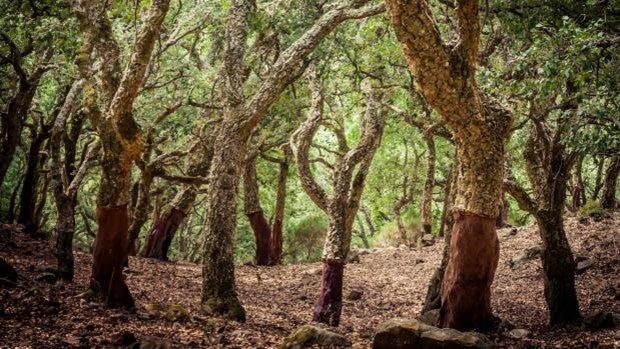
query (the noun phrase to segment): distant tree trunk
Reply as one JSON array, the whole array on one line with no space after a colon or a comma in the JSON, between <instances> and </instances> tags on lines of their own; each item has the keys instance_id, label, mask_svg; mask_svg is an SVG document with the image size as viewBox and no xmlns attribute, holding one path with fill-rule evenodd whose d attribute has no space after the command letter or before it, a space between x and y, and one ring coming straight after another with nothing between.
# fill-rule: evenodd
<instances>
[{"instance_id":1,"label":"distant tree trunk","mask_svg":"<svg viewBox=\"0 0 620 349\"><path fill-rule=\"evenodd\" d=\"M56 246L56 254L59 278L66 281L72 281L74 276L73 240L75 231L75 209L77 202L77 191L88 169L93 165L98 155L98 145L91 148L89 142L84 145L82 161L77 172L73 171L78 137L83 124L84 114L78 113L74 115L68 128L68 120L76 105L78 95L81 89L81 82L74 82L65 99L51 130L50 149L52 163L51 168L51 188L56 206L56 223L55 227L57 235ZM61 160L61 153L64 149L64 164ZM68 167L67 163L72 163Z\"/></svg>"},{"instance_id":2,"label":"distant tree trunk","mask_svg":"<svg viewBox=\"0 0 620 349\"><path fill-rule=\"evenodd\" d=\"M168 255L169 248L178 228L192 209L197 196L199 185L190 183L186 183L175 196L168 208L162 215L155 218L153 226L147 236L145 247L142 252L142 256L149 258L153 258L163 260L168 260ZM217 133L217 127L209 129L203 129L200 135L189 148L188 153L188 158L184 172L191 177L206 177L209 173L210 168L213 155L213 145L214 139Z\"/></svg>"},{"instance_id":3,"label":"distant tree trunk","mask_svg":"<svg viewBox=\"0 0 620 349\"><path fill-rule=\"evenodd\" d=\"M427 159L426 176L421 205L421 218L424 234L432 234L432 212L433 190L435 183L435 162L436 152L434 140L432 133L425 135L425 139L428 151Z\"/></svg>"},{"instance_id":4,"label":"distant tree trunk","mask_svg":"<svg viewBox=\"0 0 620 349\"><path fill-rule=\"evenodd\" d=\"M450 211L451 205L449 201L452 196L452 192L454 177L453 171L451 166L447 173L446 180L446 184L444 190L443 205L438 236L442 237L445 235L446 227L448 224L448 218ZM451 226L448 226L448 232L451 228Z\"/></svg>"},{"instance_id":5,"label":"distant tree trunk","mask_svg":"<svg viewBox=\"0 0 620 349\"><path fill-rule=\"evenodd\" d=\"M393 206L393 211L396 219L397 227L400 236L401 242L406 245L414 243L417 238L417 232L411 237L411 241L409 241L410 237L408 236L406 228L402 218L402 208L412 202L418 179L418 172L420 156L414 149L414 158L415 156L413 167L410 169L408 165L409 160L408 157L408 149L407 142L405 142L405 149L403 167L404 173L401 187L402 193Z\"/></svg>"},{"instance_id":6,"label":"distant tree trunk","mask_svg":"<svg viewBox=\"0 0 620 349\"><path fill-rule=\"evenodd\" d=\"M616 199L615 197L619 173L620 173L620 155L615 155L611 160L606 172L603 187L603 193L601 203L602 207L608 209L612 209L616 207Z\"/></svg>"},{"instance_id":7,"label":"distant tree trunk","mask_svg":"<svg viewBox=\"0 0 620 349\"><path fill-rule=\"evenodd\" d=\"M497 215L495 223L496 228L502 228L506 226L507 225L507 221L509 208L509 204L506 198L504 191L502 189L499 204L500 204L498 217Z\"/></svg>"},{"instance_id":8,"label":"distant tree trunk","mask_svg":"<svg viewBox=\"0 0 620 349\"><path fill-rule=\"evenodd\" d=\"M22 130L33 99L44 73L50 69L47 65L53 54L51 48L47 47L44 52L38 67L28 76L24 69L22 60L27 53L22 52L12 40L3 33L0 33L0 38L8 45L10 52L8 56L8 61L15 69L19 78L19 83L18 88L15 94L11 96L5 108L0 114L0 118L2 134L0 141L0 189L2 186L7 172L21 138Z\"/></svg>"},{"instance_id":9,"label":"distant tree trunk","mask_svg":"<svg viewBox=\"0 0 620 349\"><path fill-rule=\"evenodd\" d=\"M245 161L244 178L244 210L255 236L256 249L255 264L261 266L266 266L271 264L270 258L271 252L271 227L264 215L264 213L260 204L258 181L256 170L256 154Z\"/></svg>"},{"instance_id":10,"label":"distant tree trunk","mask_svg":"<svg viewBox=\"0 0 620 349\"><path fill-rule=\"evenodd\" d=\"M361 210L363 214L364 218L365 221L369 229L369 236L373 236L376 231L376 229L373 223L369 208L365 205L361 205Z\"/></svg>"},{"instance_id":11,"label":"distant tree trunk","mask_svg":"<svg viewBox=\"0 0 620 349\"><path fill-rule=\"evenodd\" d=\"M594 186L591 197L592 200L597 200L598 196L603 185L603 170L605 161L605 157L600 157L599 161L597 163L595 155L594 157L593 155L593 160L596 164L597 168L596 174L594 182ZM584 202L586 201L585 199Z\"/></svg>"},{"instance_id":12,"label":"distant tree trunk","mask_svg":"<svg viewBox=\"0 0 620 349\"><path fill-rule=\"evenodd\" d=\"M159 217L148 236L143 252L143 257L158 259L166 261L168 260L167 254L175 232L178 228L187 214L183 211L172 206L165 211L163 215Z\"/></svg>"},{"instance_id":13,"label":"distant tree trunk","mask_svg":"<svg viewBox=\"0 0 620 349\"><path fill-rule=\"evenodd\" d=\"M511 117L510 113L478 89L475 75L480 35L479 2L475 0L459 1L455 9L458 20L459 39L457 45L451 48L445 43L427 2L419 0L403 2L387 0L386 3L390 21L401 44L410 70L416 80L416 85L427 103L435 110L452 130L459 164L456 168L459 178L453 216L455 220L450 245L450 256L443 280L441 296L440 326L459 329L486 328L493 324L490 299L492 284L499 257L499 247L495 226L499 205L499 195L503 177L504 145L510 127Z\"/></svg>"},{"instance_id":14,"label":"distant tree trunk","mask_svg":"<svg viewBox=\"0 0 620 349\"><path fill-rule=\"evenodd\" d=\"M279 162L279 167L278 184L276 196L276 200L273 217L271 240L271 254L270 259L271 265L276 265L280 263L283 249L283 229L286 199L286 187L289 169L288 158L290 150L288 147L285 147L283 160Z\"/></svg>"},{"instance_id":15,"label":"distant tree trunk","mask_svg":"<svg viewBox=\"0 0 620 349\"><path fill-rule=\"evenodd\" d=\"M140 177L138 187L139 187L138 194L133 211L131 223L128 229L128 255L135 256L137 252L136 241L138 239L140 231L142 227L148 218L149 209L148 209L150 198L151 187L153 180L153 176L148 169L145 169Z\"/></svg>"}]
</instances>

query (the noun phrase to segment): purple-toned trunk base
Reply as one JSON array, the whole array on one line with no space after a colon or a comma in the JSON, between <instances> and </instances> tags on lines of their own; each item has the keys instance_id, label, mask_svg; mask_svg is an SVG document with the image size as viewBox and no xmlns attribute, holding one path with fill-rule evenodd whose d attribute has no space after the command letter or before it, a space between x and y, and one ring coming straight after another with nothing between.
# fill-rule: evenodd
<instances>
[{"instance_id":1,"label":"purple-toned trunk base","mask_svg":"<svg viewBox=\"0 0 620 349\"><path fill-rule=\"evenodd\" d=\"M148 237L143 253L143 257L158 259L166 261L168 260L167 254L172 240L179 226L185 217L186 215L184 212L175 208L170 208L159 218L153 227Z\"/></svg>"},{"instance_id":2,"label":"purple-toned trunk base","mask_svg":"<svg viewBox=\"0 0 620 349\"><path fill-rule=\"evenodd\" d=\"M324 262L323 267L323 273L320 297L313 310L313 321L324 323L331 326L338 326L340 319L342 307L342 296L343 280L344 264L340 263Z\"/></svg>"},{"instance_id":3,"label":"purple-toned trunk base","mask_svg":"<svg viewBox=\"0 0 620 349\"><path fill-rule=\"evenodd\" d=\"M123 269L123 264L127 257L127 237L129 216L128 218L127 204L122 206L108 207L98 206L96 210L97 219L99 226L94 243L93 258L93 266L91 280L91 289L104 297L107 305L113 308L134 308L134 301L130 292L126 284L122 273Z\"/></svg>"}]
</instances>

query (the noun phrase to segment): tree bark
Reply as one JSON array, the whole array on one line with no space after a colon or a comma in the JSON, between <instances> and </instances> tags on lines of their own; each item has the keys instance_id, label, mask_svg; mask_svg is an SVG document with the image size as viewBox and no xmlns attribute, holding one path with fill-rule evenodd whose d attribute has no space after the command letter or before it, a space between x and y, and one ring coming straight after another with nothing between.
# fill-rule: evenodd
<instances>
[{"instance_id":1,"label":"tree bark","mask_svg":"<svg viewBox=\"0 0 620 349\"><path fill-rule=\"evenodd\" d=\"M435 183L435 162L436 152L434 140L432 134L426 134L425 139L428 151L427 159L426 178L423 193L421 207L421 220L424 234L432 234L432 212L433 190Z\"/></svg>"},{"instance_id":2,"label":"tree bark","mask_svg":"<svg viewBox=\"0 0 620 349\"><path fill-rule=\"evenodd\" d=\"M229 124L225 121L216 140L213 159L209 179L208 206L205 222L205 240L203 250L203 269L202 306L204 311L211 314L223 315L239 321L245 321L246 314L238 298L235 288L233 243L236 223L237 188L241 173L246 150L245 145L246 140L234 124Z\"/></svg>"},{"instance_id":3,"label":"tree bark","mask_svg":"<svg viewBox=\"0 0 620 349\"><path fill-rule=\"evenodd\" d=\"M612 209L616 208L616 197L615 197L619 173L620 173L620 155L615 155L611 160L610 164L606 172L603 187L603 191L601 203L601 207L608 209Z\"/></svg>"},{"instance_id":4,"label":"tree bark","mask_svg":"<svg viewBox=\"0 0 620 349\"><path fill-rule=\"evenodd\" d=\"M260 203L258 181L256 170L256 156L252 156L245 161L244 180L244 207L245 213L248 218L255 237L256 250L255 263L260 266L266 266L271 264L271 252L272 248L271 237L272 233L270 224L265 217Z\"/></svg>"},{"instance_id":5,"label":"tree bark","mask_svg":"<svg viewBox=\"0 0 620 349\"><path fill-rule=\"evenodd\" d=\"M289 170L288 159L290 149L285 146L284 155L284 159L279 164L278 184L273 219L271 241L271 265L276 265L280 263L283 249L283 228L286 199L286 188Z\"/></svg>"},{"instance_id":6,"label":"tree bark","mask_svg":"<svg viewBox=\"0 0 620 349\"><path fill-rule=\"evenodd\" d=\"M549 311L550 321L551 325L576 322L581 319L578 302L575 289L575 276L574 272L575 268L572 252L564 231L562 213L562 206L552 211L539 212L536 216L540 234L543 242L543 250L541 258L544 272L544 293Z\"/></svg>"},{"instance_id":7,"label":"tree bark","mask_svg":"<svg viewBox=\"0 0 620 349\"><path fill-rule=\"evenodd\" d=\"M338 326L340 321L340 316L342 309L342 292L344 265L343 263L327 261L323 263L323 272L322 277L320 297L313 310L313 321L324 323L330 326Z\"/></svg>"},{"instance_id":8,"label":"tree bark","mask_svg":"<svg viewBox=\"0 0 620 349\"><path fill-rule=\"evenodd\" d=\"M108 3L103 4L90 0L79 0L72 5L84 37L82 48L77 57L78 68L84 81L84 94L83 103L100 137L103 152L101 180L97 197L97 219L99 224L93 250L93 265L90 285L94 292L103 296L108 306L134 308L134 301L121 273L128 254L127 237L129 225L128 207L133 162L140 158L143 148L142 133L132 114L133 104L144 78L147 66L150 62L151 54L169 6L169 0L153 0L145 13L140 30L135 39L133 48L126 68L122 73L120 66L120 50L113 34L112 27L107 14ZM97 76L99 91L94 87L91 52L95 52L101 62ZM102 103L102 109L98 104L99 99ZM97 98L100 91L102 98Z\"/></svg>"},{"instance_id":9,"label":"tree bark","mask_svg":"<svg viewBox=\"0 0 620 349\"><path fill-rule=\"evenodd\" d=\"M463 329L487 327L493 323L490 305L490 288L497 264L498 248L494 220L498 213L500 188L502 184L504 145L511 120L511 114L491 99L480 92L475 81L476 62L480 38L479 2L475 0L459 1L455 9L458 20L459 41L455 48L445 44L428 3L420 0L403 1L389 0L386 3L390 20L403 49L409 68L424 99L442 118L445 123L452 129L459 163L456 169L458 176L454 209L455 224L452 233L450 255L442 288L442 308L440 312L440 324L445 327Z\"/></svg>"},{"instance_id":10,"label":"tree bark","mask_svg":"<svg viewBox=\"0 0 620 349\"><path fill-rule=\"evenodd\" d=\"M147 238L145 246L142 253L144 257L168 261L168 251L175 233L187 214L183 211L173 206L171 206L163 215L158 218Z\"/></svg>"}]
</instances>

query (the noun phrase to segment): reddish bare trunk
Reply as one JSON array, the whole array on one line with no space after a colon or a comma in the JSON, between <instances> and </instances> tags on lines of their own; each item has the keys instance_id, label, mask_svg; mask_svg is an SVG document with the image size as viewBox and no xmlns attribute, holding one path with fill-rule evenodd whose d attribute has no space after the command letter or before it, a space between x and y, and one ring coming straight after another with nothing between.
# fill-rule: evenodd
<instances>
[{"instance_id":1,"label":"reddish bare trunk","mask_svg":"<svg viewBox=\"0 0 620 349\"><path fill-rule=\"evenodd\" d=\"M143 251L143 256L149 258L159 259L164 261L168 260L167 254L172 240L178 228L186 215L184 212L176 208L172 207L165 212L156 222L147 238L147 242Z\"/></svg>"},{"instance_id":2,"label":"reddish bare trunk","mask_svg":"<svg viewBox=\"0 0 620 349\"><path fill-rule=\"evenodd\" d=\"M93 261L93 266L91 278L91 289L105 298L106 304L110 307L117 307L134 308L134 300L125 282L122 272L123 268L123 264L127 257L127 242L128 216L127 205L120 206L106 207L98 206L96 211L99 228L94 242Z\"/></svg>"},{"instance_id":3,"label":"reddish bare trunk","mask_svg":"<svg viewBox=\"0 0 620 349\"><path fill-rule=\"evenodd\" d=\"M573 188L571 192L572 200L572 208L571 208L573 212L577 211L582 205L582 191L583 193L582 187L578 184L576 184Z\"/></svg>"},{"instance_id":4,"label":"reddish bare trunk","mask_svg":"<svg viewBox=\"0 0 620 349\"><path fill-rule=\"evenodd\" d=\"M272 227L271 244L271 255L270 259L271 261L271 265L276 265L280 263L282 254L283 238L283 223L282 219L276 218L274 222Z\"/></svg>"},{"instance_id":5,"label":"reddish bare trunk","mask_svg":"<svg viewBox=\"0 0 620 349\"><path fill-rule=\"evenodd\" d=\"M339 324L342 307L342 292L343 280L344 264L336 262L324 262L323 269L323 276L321 288L321 294L319 299L314 308L313 315L313 321L324 323L333 326L338 326Z\"/></svg>"},{"instance_id":6,"label":"reddish bare trunk","mask_svg":"<svg viewBox=\"0 0 620 349\"><path fill-rule=\"evenodd\" d=\"M255 236L256 248L256 265L263 266L271 265L270 255L271 245L271 228L262 211L247 214L251 226Z\"/></svg>"},{"instance_id":7,"label":"reddish bare trunk","mask_svg":"<svg viewBox=\"0 0 620 349\"><path fill-rule=\"evenodd\" d=\"M494 318L491 311L490 296L490 290L499 257L499 245L495 229L495 219L486 217L459 212L454 212L455 221L452 233L449 261L445 273L442 286L442 305L440 317L440 326L458 329L484 329L492 326Z\"/></svg>"}]
</instances>

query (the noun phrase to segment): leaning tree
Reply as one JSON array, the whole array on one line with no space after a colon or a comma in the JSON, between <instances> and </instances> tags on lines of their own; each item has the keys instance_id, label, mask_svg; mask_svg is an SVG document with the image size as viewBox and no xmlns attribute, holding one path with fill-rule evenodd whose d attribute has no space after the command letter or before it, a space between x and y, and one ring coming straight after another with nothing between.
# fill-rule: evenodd
<instances>
[{"instance_id":1,"label":"leaning tree","mask_svg":"<svg viewBox=\"0 0 620 349\"><path fill-rule=\"evenodd\" d=\"M491 287L499 257L499 247L495 226L495 218L498 214L500 192L503 175L504 144L508 133L511 118L511 114L479 90L475 76L480 36L479 2L475 0L457 0L455 11L458 19L458 42L447 42L443 40L429 4L421 0L386 0L390 21L402 46L409 68L414 77L417 87L426 101L452 130L456 150L459 161L457 167L458 183L453 211L455 221L452 233L449 259L442 285L442 305L440 313L440 326L462 329L490 327L493 321L490 299Z\"/></svg>"},{"instance_id":2,"label":"leaning tree","mask_svg":"<svg viewBox=\"0 0 620 349\"><path fill-rule=\"evenodd\" d=\"M83 42L77 58L78 69L83 80L83 103L99 136L103 152L101 180L97 197L97 213L98 229L94 243L92 274L90 284L91 290L104 297L107 305L111 307L134 307L134 301L122 275L123 265L127 257L128 207L133 163L140 157L143 146L141 130L132 115L133 104L143 80L155 42L159 36L160 28L168 9L169 0L153 0L143 18L141 27L136 37L129 61L124 71L121 70L120 50L114 35L108 15L108 3L89 0L76 0L72 3L83 37Z\"/></svg>"}]
</instances>

